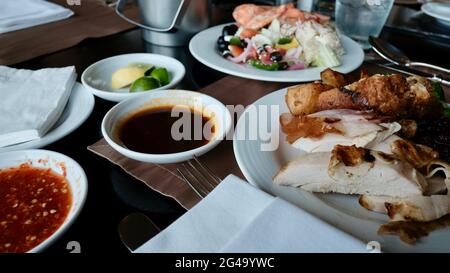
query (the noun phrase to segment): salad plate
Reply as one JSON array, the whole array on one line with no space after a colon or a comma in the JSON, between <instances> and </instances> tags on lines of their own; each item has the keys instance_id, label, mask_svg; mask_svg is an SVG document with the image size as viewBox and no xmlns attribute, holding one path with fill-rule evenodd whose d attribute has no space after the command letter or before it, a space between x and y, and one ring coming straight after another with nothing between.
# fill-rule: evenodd
<instances>
[{"instance_id":1,"label":"salad plate","mask_svg":"<svg viewBox=\"0 0 450 273\"><path fill-rule=\"evenodd\" d=\"M358 205L358 197L354 195L313 193L302 190L298 188L278 185L272 182L273 178L286 163L299 156L299 151L285 141L286 135L280 130L279 119L279 113L289 112L285 100L286 88L273 92L259 99L241 115L236 127L233 142L234 153L238 164L246 179L253 185L272 195L279 197L296 205L327 222L335 226L367 243L374 241L379 243L383 252L448 252L450 248L450 240L448 229L442 229L434 231L414 245L408 245L395 236L381 236L377 234L378 227L389 219L386 215L371 212ZM261 150L261 147L270 147L266 132L252 139L237 137L241 135L246 136L251 128L257 127L262 128L267 128L271 141L279 139L279 146L272 149ZM255 109L257 113L256 119L248 118ZM274 106L279 107L279 111L273 112L267 110Z\"/></svg>"},{"instance_id":2,"label":"salad plate","mask_svg":"<svg viewBox=\"0 0 450 273\"><path fill-rule=\"evenodd\" d=\"M201 32L194 36L190 42L189 47L191 54L200 62L209 67L224 73L240 77L257 80L277 82L301 82L312 81L320 79L320 73L325 67L310 67L300 70L288 70L270 71L254 68L247 64L237 64L223 57L217 48L216 44L217 38L222 35L222 29L230 23L210 28ZM346 36L340 34L340 40L344 53L341 57L341 65L332 68L340 73L347 73L353 71L361 65L364 59L364 53L361 47L355 42Z\"/></svg>"}]
</instances>

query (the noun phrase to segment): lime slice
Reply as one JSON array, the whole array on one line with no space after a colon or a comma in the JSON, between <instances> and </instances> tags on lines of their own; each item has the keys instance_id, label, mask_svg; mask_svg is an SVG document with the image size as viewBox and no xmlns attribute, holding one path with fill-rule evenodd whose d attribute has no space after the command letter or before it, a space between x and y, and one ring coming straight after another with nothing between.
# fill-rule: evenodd
<instances>
[{"instance_id":1,"label":"lime slice","mask_svg":"<svg viewBox=\"0 0 450 273\"><path fill-rule=\"evenodd\" d=\"M168 73L167 69L159 67L154 69L153 69L149 75L159 80L162 86L166 85L170 83L169 73Z\"/></svg>"},{"instance_id":2,"label":"lime slice","mask_svg":"<svg viewBox=\"0 0 450 273\"><path fill-rule=\"evenodd\" d=\"M159 88L161 85L159 80L153 77L149 77L145 76L138 79L133 82L130 88L130 92L136 92L145 91L157 88Z\"/></svg>"},{"instance_id":3,"label":"lime slice","mask_svg":"<svg viewBox=\"0 0 450 273\"><path fill-rule=\"evenodd\" d=\"M151 67L145 71L144 76L151 76L151 72L156 68L153 66Z\"/></svg>"}]
</instances>

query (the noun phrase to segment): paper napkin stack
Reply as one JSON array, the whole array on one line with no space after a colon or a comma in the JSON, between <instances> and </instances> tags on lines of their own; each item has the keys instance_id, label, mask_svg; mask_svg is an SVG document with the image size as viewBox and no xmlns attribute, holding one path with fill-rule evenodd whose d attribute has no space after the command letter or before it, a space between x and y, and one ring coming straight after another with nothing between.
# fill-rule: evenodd
<instances>
[{"instance_id":1,"label":"paper napkin stack","mask_svg":"<svg viewBox=\"0 0 450 273\"><path fill-rule=\"evenodd\" d=\"M30 70L18 69L11 68L4 66L0 66L0 147L7 146L37 139L46 134L60 117L66 105L76 79L75 67L55 68L48 68L34 71Z\"/></svg>"},{"instance_id":2,"label":"paper napkin stack","mask_svg":"<svg viewBox=\"0 0 450 273\"><path fill-rule=\"evenodd\" d=\"M0 33L4 33L43 24L65 19L73 15L73 11L70 10L56 4L42 0L0 0Z\"/></svg>"}]
</instances>

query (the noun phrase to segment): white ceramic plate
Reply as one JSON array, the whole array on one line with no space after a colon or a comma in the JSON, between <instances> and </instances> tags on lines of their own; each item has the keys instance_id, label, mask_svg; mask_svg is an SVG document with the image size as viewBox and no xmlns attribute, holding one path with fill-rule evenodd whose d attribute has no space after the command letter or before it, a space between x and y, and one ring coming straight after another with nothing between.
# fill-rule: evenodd
<instances>
[{"instance_id":1,"label":"white ceramic plate","mask_svg":"<svg viewBox=\"0 0 450 273\"><path fill-rule=\"evenodd\" d=\"M95 100L92 94L84 87L79 83L75 83L75 84L68 102L60 118L49 132L44 136L42 138L31 141L5 147L0 148L0 152L3 152L17 150L40 148L55 142L69 134L83 124L85 120L89 117L94 107Z\"/></svg>"},{"instance_id":2,"label":"white ceramic plate","mask_svg":"<svg viewBox=\"0 0 450 273\"><path fill-rule=\"evenodd\" d=\"M125 88L117 90L113 90L111 86L111 78L113 73L117 70L133 63L140 63L151 64L157 67L163 67L167 69L170 76L170 83L164 86L151 90L153 91L173 88L182 80L185 74L185 68L183 64L174 58L159 54L143 53L134 53L132 54L126 54L115 56L101 60L91 65L82 73L81 80L84 85L95 95L103 99L115 102L119 102L123 100L140 94L141 92L130 93L129 88Z\"/></svg>"},{"instance_id":3,"label":"white ceramic plate","mask_svg":"<svg viewBox=\"0 0 450 273\"><path fill-rule=\"evenodd\" d=\"M301 207L320 218L366 242L377 241L381 244L382 251L391 252L450 252L450 229L443 229L433 232L414 246L407 245L395 236L378 236L377 231L380 225L388 221L388 216L368 211L360 206L356 196L337 194L314 194L296 188L274 185L272 182L272 178L284 164L302 153L285 142L285 135L280 131L278 114L269 115L267 121L260 118L268 111L260 110L258 114L258 119L251 122L246 122L246 118L240 118L236 126L233 144L235 156L238 164L246 179L252 184L271 194L282 198ZM260 151L261 143L267 143L259 138L255 140L240 140L236 137L250 128L260 128L265 126L269 128L271 139L279 138L280 144L278 149L273 151ZM253 104L257 107L261 105L269 107L273 105L280 107L280 113L288 112L284 99L286 88L263 96ZM246 110L245 115L250 110Z\"/></svg>"},{"instance_id":4,"label":"white ceramic plate","mask_svg":"<svg viewBox=\"0 0 450 273\"><path fill-rule=\"evenodd\" d=\"M216 48L216 44L217 38L221 35L222 29L224 25L219 25L200 32L191 39L189 46L190 52L196 59L205 65L224 73L250 79L277 82L303 82L316 80L320 79L320 72L325 69L322 67L313 67L302 70L294 71L267 71L256 69L244 64L236 64L222 57ZM341 35L341 41L346 53L342 56L342 65L332 68L342 73L347 73L353 71L361 65L364 59L364 53L359 44L345 36Z\"/></svg>"},{"instance_id":5,"label":"white ceramic plate","mask_svg":"<svg viewBox=\"0 0 450 273\"><path fill-rule=\"evenodd\" d=\"M207 152L217 146L222 141L229 131L232 125L230 112L222 103L214 98L204 94L192 91L178 90L161 90L148 92L126 100L113 107L104 117L101 128L104 138L113 149L125 156L139 161L164 164L165 163L172 163L184 161L193 158L194 155L199 156ZM152 154L137 152L126 148L117 136L117 125L122 119L135 112L142 109L168 105L186 106L194 109L211 118L214 123L215 132L211 140L206 144L194 149L182 152L166 154Z\"/></svg>"},{"instance_id":6,"label":"white ceramic plate","mask_svg":"<svg viewBox=\"0 0 450 273\"><path fill-rule=\"evenodd\" d=\"M444 22L447 24L450 23L450 3L435 3L431 2L431 3L422 4L421 9L424 13L428 15Z\"/></svg>"},{"instance_id":7,"label":"white ceramic plate","mask_svg":"<svg viewBox=\"0 0 450 273\"><path fill-rule=\"evenodd\" d=\"M55 241L65 232L78 216L84 204L87 194L88 185L86 176L83 170L77 162L70 158L62 154L45 150L24 150L20 151L16 151L0 153L0 169L12 167L16 167L22 164L27 163L35 167L44 168L50 168L57 173L65 176L70 186L72 195L72 206L65 220L55 233L54 233L40 244L29 251L30 252L40 252L50 245Z\"/></svg>"}]
</instances>

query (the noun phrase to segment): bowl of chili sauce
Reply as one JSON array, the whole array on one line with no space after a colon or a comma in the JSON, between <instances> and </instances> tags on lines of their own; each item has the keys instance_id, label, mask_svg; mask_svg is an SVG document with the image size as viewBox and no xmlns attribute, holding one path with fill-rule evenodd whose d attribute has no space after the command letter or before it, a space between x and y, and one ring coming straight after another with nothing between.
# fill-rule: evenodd
<instances>
[{"instance_id":1,"label":"bowl of chili sauce","mask_svg":"<svg viewBox=\"0 0 450 273\"><path fill-rule=\"evenodd\" d=\"M66 156L55 152L43 150L24 150L2 153L0 155L0 253L40 252L51 244L66 231L76 218L84 205L87 193L87 179L83 170L77 162Z\"/></svg>"}]
</instances>

